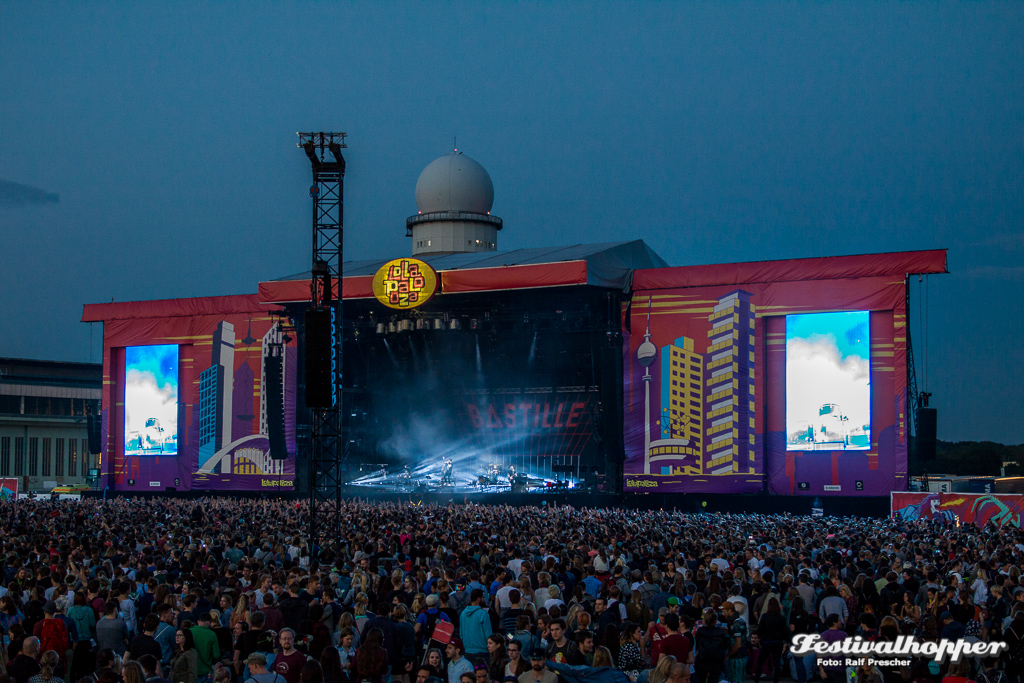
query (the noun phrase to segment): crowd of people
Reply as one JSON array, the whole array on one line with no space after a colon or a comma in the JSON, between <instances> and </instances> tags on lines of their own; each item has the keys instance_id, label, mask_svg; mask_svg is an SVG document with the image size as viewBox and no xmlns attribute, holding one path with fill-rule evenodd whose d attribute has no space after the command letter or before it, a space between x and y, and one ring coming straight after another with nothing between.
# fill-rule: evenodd
<instances>
[{"instance_id":1,"label":"crowd of people","mask_svg":"<svg viewBox=\"0 0 1024 683\"><path fill-rule=\"evenodd\" d=\"M735 683L766 678L837 683L1021 683L1024 670L1024 536L1018 528L976 528L925 521L710 514L561 507L518 507L451 504L444 506L346 501L340 511L343 535L327 548L308 547L305 534L306 506L296 501L226 498L186 499L1 502L0 557L4 578L0 599L4 683L214 683L642 683ZM903 635L925 642L960 639L1007 643L999 657L952 662L917 656L908 663L849 667L830 659L790 652L793 636L818 633L823 641L894 642Z\"/></svg>"}]
</instances>

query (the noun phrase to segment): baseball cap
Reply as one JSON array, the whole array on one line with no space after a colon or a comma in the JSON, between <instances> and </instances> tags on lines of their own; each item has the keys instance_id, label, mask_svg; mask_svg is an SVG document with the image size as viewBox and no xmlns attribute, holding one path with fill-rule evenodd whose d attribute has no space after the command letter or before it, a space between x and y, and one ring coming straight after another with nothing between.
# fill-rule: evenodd
<instances>
[{"instance_id":1,"label":"baseball cap","mask_svg":"<svg viewBox=\"0 0 1024 683\"><path fill-rule=\"evenodd\" d=\"M940 616L940 620L943 621L947 619L953 619L952 614L948 611L944 611Z\"/></svg>"},{"instance_id":2,"label":"baseball cap","mask_svg":"<svg viewBox=\"0 0 1024 683\"><path fill-rule=\"evenodd\" d=\"M671 606L677 606L681 604L679 598L675 596L671 596L670 598L669 596L667 603Z\"/></svg>"},{"instance_id":3,"label":"baseball cap","mask_svg":"<svg viewBox=\"0 0 1024 683\"><path fill-rule=\"evenodd\" d=\"M544 649L538 648L534 648L530 654L530 660L537 659L546 659L546 653Z\"/></svg>"},{"instance_id":4,"label":"baseball cap","mask_svg":"<svg viewBox=\"0 0 1024 683\"><path fill-rule=\"evenodd\" d=\"M439 599L436 594L431 594L426 597L425 601L426 607L433 607L437 605Z\"/></svg>"}]
</instances>

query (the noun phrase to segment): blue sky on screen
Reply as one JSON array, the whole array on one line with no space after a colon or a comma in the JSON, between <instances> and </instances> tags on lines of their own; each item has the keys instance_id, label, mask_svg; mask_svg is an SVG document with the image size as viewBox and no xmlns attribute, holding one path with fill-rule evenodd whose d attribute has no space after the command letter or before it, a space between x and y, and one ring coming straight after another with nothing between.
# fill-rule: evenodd
<instances>
[{"instance_id":1,"label":"blue sky on screen","mask_svg":"<svg viewBox=\"0 0 1024 683\"><path fill-rule=\"evenodd\" d=\"M177 345L156 345L154 346L139 346L126 348L126 370L135 370L152 375L159 389L166 389L170 384L173 388L176 397L178 380L177 374L178 358Z\"/></svg>"},{"instance_id":2,"label":"blue sky on screen","mask_svg":"<svg viewBox=\"0 0 1024 683\"><path fill-rule=\"evenodd\" d=\"M810 339L816 335L831 336L841 357L858 356L865 359L869 357L870 342L869 331L869 313L861 311L851 312L819 313L787 316L787 341L794 338Z\"/></svg>"}]
</instances>

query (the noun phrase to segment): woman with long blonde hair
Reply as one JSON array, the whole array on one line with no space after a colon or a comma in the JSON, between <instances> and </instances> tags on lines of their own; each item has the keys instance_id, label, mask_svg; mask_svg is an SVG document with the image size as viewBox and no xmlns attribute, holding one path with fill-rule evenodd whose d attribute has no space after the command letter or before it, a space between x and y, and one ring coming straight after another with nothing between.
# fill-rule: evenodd
<instances>
[{"instance_id":1,"label":"woman with long blonde hair","mask_svg":"<svg viewBox=\"0 0 1024 683\"><path fill-rule=\"evenodd\" d=\"M239 623L244 623L251 626L251 615L249 607L249 599L247 593L241 593L238 598L230 616L229 625L231 632L234 632L235 626Z\"/></svg>"},{"instance_id":2,"label":"woman with long blonde hair","mask_svg":"<svg viewBox=\"0 0 1024 683\"><path fill-rule=\"evenodd\" d=\"M648 678L649 683L665 683L668 679L672 668L675 664L677 660L673 655L663 655L656 665L651 671Z\"/></svg>"},{"instance_id":3,"label":"woman with long blonde hair","mask_svg":"<svg viewBox=\"0 0 1024 683\"><path fill-rule=\"evenodd\" d=\"M354 599L353 612L356 629L362 639L364 629L369 620L368 609L369 600L365 592L359 592Z\"/></svg>"}]
</instances>

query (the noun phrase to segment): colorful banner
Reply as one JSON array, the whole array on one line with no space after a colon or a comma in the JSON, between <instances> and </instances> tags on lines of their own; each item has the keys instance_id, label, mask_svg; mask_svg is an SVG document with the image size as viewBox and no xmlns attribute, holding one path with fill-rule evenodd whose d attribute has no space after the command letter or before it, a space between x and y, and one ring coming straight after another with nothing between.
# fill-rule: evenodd
<instances>
[{"instance_id":1,"label":"colorful banner","mask_svg":"<svg viewBox=\"0 0 1024 683\"><path fill-rule=\"evenodd\" d=\"M18 494L18 478L4 478L0 480L0 500L12 500L17 498Z\"/></svg>"},{"instance_id":2,"label":"colorful banner","mask_svg":"<svg viewBox=\"0 0 1024 683\"><path fill-rule=\"evenodd\" d=\"M886 276L852 279L762 282L696 287L681 287L635 291L628 309L624 338L624 490L628 492L754 492L763 490L786 495L883 495L906 484L904 278ZM804 419L790 421L795 433L787 435L787 356L803 363L793 377L804 377L806 385L789 394L790 404L800 405ZM837 312L860 312L841 325L826 316L787 334L787 316ZM866 380L870 390L870 406L862 406ZM815 377L828 377L829 386L817 386ZM808 400L817 401L808 416Z\"/></svg>"},{"instance_id":3,"label":"colorful banner","mask_svg":"<svg viewBox=\"0 0 1024 683\"><path fill-rule=\"evenodd\" d=\"M891 513L893 518L908 522L922 520L938 521L950 524L974 524L981 528L990 523L1000 526L1021 527L1021 516L1024 511L1024 494L999 494L941 493L909 492L891 492Z\"/></svg>"},{"instance_id":4,"label":"colorful banner","mask_svg":"<svg viewBox=\"0 0 1024 683\"><path fill-rule=\"evenodd\" d=\"M92 312L87 306L85 319L97 319L98 315L111 315L104 320L104 349L103 448L100 485L126 491L205 490L293 490L295 474L295 401L298 369L296 340L285 341L279 318L270 315L254 295L154 302L150 310L137 303L125 304L122 311L109 304ZM132 436L138 441L140 430L125 434L126 383L130 375L129 358L141 348L169 345L177 348L177 455L168 455L152 449L140 451L135 443L126 443ZM276 401L283 405L287 459L275 460L270 457L269 414ZM267 390L264 359L273 354L282 357L283 379L274 397ZM144 432L151 420L148 414L141 416ZM175 422L164 417L160 424Z\"/></svg>"},{"instance_id":5,"label":"colorful banner","mask_svg":"<svg viewBox=\"0 0 1024 683\"><path fill-rule=\"evenodd\" d=\"M763 488L763 426L758 397L763 379L763 356L756 319L759 295L745 289L723 287L634 293L625 345L624 434L626 455L624 488L625 492L753 492Z\"/></svg>"}]
</instances>

